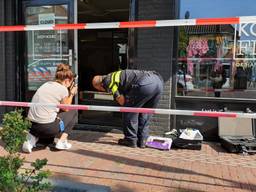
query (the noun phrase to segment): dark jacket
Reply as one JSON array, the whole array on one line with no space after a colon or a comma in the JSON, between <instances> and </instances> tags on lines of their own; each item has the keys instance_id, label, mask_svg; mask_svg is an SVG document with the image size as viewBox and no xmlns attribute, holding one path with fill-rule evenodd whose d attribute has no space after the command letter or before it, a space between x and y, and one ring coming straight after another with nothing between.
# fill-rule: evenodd
<instances>
[{"instance_id":1,"label":"dark jacket","mask_svg":"<svg viewBox=\"0 0 256 192\"><path fill-rule=\"evenodd\" d=\"M137 84L139 80L143 77L147 75L157 74L157 73L153 71L149 71L135 70L125 69L127 70L121 70L120 72L120 76L118 79L118 80L113 76L116 75L118 71L110 73L107 75L103 77L103 85L104 89L113 94L115 98L121 94L124 95L129 92L132 87ZM113 89L114 86L118 87L117 88L117 90Z\"/></svg>"}]
</instances>

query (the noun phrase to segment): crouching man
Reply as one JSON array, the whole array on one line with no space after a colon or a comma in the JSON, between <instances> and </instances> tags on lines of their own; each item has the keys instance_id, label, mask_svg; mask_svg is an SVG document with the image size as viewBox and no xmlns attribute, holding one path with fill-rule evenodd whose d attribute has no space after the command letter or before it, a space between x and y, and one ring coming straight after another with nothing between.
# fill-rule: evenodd
<instances>
[{"instance_id":1,"label":"crouching man","mask_svg":"<svg viewBox=\"0 0 256 192\"><path fill-rule=\"evenodd\" d=\"M149 108L155 108L160 100L161 95L163 91L163 79L157 72L151 71L129 70L127 69L114 72L104 76L98 75L93 77L92 83L95 89L101 91L108 92L113 94L115 100L122 106L128 107ZM149 121L152 114L134 113L123 113L123 126L124 138L119 140L117 144L132 147L136 147L145 148L145 142L148 136L149 128Z\"/></svg>"}]
</instances>

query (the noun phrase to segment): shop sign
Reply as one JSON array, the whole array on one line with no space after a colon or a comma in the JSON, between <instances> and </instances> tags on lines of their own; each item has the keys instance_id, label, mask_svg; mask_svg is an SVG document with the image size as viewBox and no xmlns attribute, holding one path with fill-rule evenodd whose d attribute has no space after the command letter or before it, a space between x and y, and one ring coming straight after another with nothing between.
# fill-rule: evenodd
<instances>
[{"instance_id":1,"label":"shop sign","mask_svg":"<svg viewBox=\"0 0 256 192\"><path fill-rule=\"evenodd\" d=\"M235 41L233 41L238 43L234 44L236 52L235 58L239 59L242 55L243 59L245 58L250 58L255 57L256 53L256 23L243 23L235 26ZM237 34L238 32L238 36Z\"/></svg>"},{"instance_id":2,"label":"shop sign","mask_svg":"<svg viewBox=\"0 0 256 192\"><path fill-rule=\"evenodd\" d=\"M28 38L32 41L32 51L31 55L33 56L30 64L28 70L29 90L36 90L43 82L48 81L54 79L55 69L57 68L53 66L56 64L58 58L60 58L59 54L60 52L60 37L58 36L58 32L49 30L43 30L41 31L34 31L30 34L32 34L32 38ZM38 14L38 25L55 25L55 13L48 13L46 14Z\"/></svg>"},{"instance_id":3,"label":"shop sign","mask_svg":"<svg viewBox=\"0 0 256 192\"><path fill-rule=\"evenodd\" d=\"M33 47L34 59L43 59L46 57L51 57L51 55L55 54L59 54L60 50L60 37L57 33L56 31L47 30L45 31L36 31L32 34L34 35L33 40ZM45 14L38 14L38 24L41 25L54 25L55 23L55 14L53 13L49 13Z\"/></svg>"},{"instance_id":4,"label":"shop sign","mask_svg":"<svg viewBox=\"0 0 256 192\"><path fill-rule=\"evenodd\" d=\"M256 37L256 23L242 23L244 24L240 24L239 29L239 36L245 35L247 37L253 36Z\"/></svg>"},{"instance_id":5,"label":"shop sign","mask_svg":"<svg viewBox=\"0 0 256 192\"><path fill-rule=\"evenodd\" d=\"M53 13L49 13L47 14L40 14L38 15L38 19L39 23L37 24L42 25L50 25L48 24L54 25L55 23L55 14Z\"/></svg>"}]
</instances>

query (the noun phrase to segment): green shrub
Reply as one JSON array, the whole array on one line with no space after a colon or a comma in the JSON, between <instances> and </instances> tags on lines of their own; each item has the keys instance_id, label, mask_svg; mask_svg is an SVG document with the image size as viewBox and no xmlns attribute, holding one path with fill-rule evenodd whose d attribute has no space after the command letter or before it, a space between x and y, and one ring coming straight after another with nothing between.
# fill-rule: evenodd
<instances>
[{"instance_id":1,"label":"green shrub","mask_svg":"<svg viewBox=\"0 0 256 192\"><path fill-rule=\"evenodd\" d=\"M22 166L24 162L24 158L21 158L19 152L23 143L26 139L27 132L31 125L31 124L27 119L23 118L21 110L17 110L5 114L3 120L3 127L0 131L0 136L5 145L4 147L8 154L9 155L0 158L0 192L35 192L44 191L50 188L50 183L43 181L49 177L50 173L49 171L43 171L42 169L47 163L47 159L37 160L31 164L32 169L26 169L22 173Z\"/></svg>"}]
</instances>

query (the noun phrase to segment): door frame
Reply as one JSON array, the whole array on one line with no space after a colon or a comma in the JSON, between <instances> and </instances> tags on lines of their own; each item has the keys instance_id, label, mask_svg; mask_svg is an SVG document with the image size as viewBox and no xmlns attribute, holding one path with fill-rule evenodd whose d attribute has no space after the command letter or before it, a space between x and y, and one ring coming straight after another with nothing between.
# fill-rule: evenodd
<instances>
[{"instance_id":1,"label":"door frame","mask_svg":"<svg viewBox=\"0 0 256 192\"><path fill-rule=\"evenodd\" d=\"M66 4L68 7L68 23L77 23L77 0L23 0L21 4L22 9L22 13L20 14L22 23L25 24L25 16L24 14L26 7L30 6L34 6L61 5ZM27 53L27 49L22 40L26 40L26 33L23 33L19 45L20 43L20 48L24 50L21 54L20 74L24 82L20 82L21 92L23 92L21 95L21 99L26 101L26 94L28 91L28 78L26 60ZM77 30L73 30L73 33L69 33L68 35L69 49L73 49L72 60L73 69L76 74L78 73L77 52L78 47L77 44L78 39L77 38ZM75 102L76 104L78 99L76 95Z\"/></svg>"}]
</instances>

